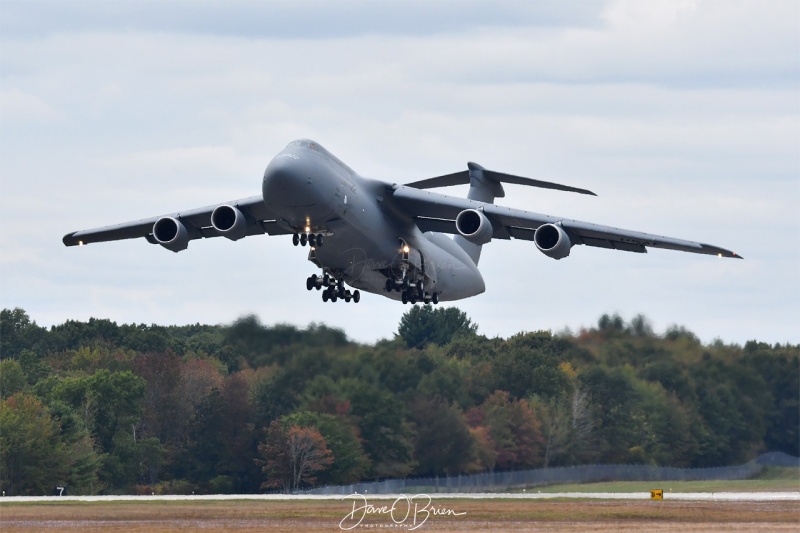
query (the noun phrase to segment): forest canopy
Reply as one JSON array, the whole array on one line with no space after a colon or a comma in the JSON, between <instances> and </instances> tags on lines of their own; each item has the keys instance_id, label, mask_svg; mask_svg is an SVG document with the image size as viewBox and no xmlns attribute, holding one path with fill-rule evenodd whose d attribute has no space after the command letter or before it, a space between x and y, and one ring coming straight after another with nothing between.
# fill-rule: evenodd
<instances>
[{"instance_id":1,"label":"forest canopy","mask_svg":"<svg viewBox=\"0 0 800 533\"><path fill-rule=\"evenodd\" d=\"M249 493L398 477L446 475L595 463L649 464L682 467L706 467L743 463L768 450L800 456L800 345L701 343L689 329L676 325L657 335L645 317L601 316L596 326L575 333L522 332L509 338L486 338L464 312L452 307L413 306L401 319L396 337L369 345L352 342L343 331L316 323L303 328L285 324L265 325L252 315L228 325L166 326L116 323L109 320L68 321L45 329L20 308L0 311L0 486L8 495L49 494L55 485L66 485L71 494L168 493Z\"/></svg>"}]
</instances>

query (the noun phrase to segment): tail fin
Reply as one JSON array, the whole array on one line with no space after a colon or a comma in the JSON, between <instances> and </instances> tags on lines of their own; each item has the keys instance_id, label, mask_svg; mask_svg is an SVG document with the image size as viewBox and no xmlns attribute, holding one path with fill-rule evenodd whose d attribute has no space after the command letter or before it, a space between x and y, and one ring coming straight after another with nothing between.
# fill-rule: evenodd
<instances>
[{"instance_id":1,"label":"tail fin","mask_svg":"<svg viewBox=\"0 0 800 533\"><path fill-rule=\"evenodd\" d=\"M505 194L502 183L509 183L597 196L591 191L550 182L542 181L488 170L474 162L468 162L468 170L436 177L408 184L407 186L420 189L426 189L456 185L469 184L470 188L467 198L486 203L493 203L496 198L503 198ZM460 235L456 235L453 240L461 246L477 266L479 260L482 246L474 243Z\"/></svg>"}]
</instances>

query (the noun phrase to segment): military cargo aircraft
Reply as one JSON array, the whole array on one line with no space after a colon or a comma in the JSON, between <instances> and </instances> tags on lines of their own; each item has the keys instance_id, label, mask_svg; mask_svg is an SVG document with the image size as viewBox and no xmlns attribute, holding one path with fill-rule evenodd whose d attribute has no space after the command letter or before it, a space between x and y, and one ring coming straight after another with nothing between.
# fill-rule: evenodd
<instances>
[{"instance_id":1,"label":"military cargo aircraft","mask_svg":"<svg viewBox=\"0 0 800 533\"><path fill-rule=\"evenodd\" d=\"M546 215L495 205L495 198L504 197L503 183L530 186L593 195L588 190L492 171L470 162L467 170L402 185L362 177L313 140L295 140L273 158L263 175L261 195L111 226L73 232L63 237L63 244L70 246L142 237L175 253L186 249L191 240L221 236L234 241L253 235L290 235L294 246L309 247L308 259L320 270L306 279L307 290L321 290L322 301L360 302L361 290L408 303L449 301L467 298L485 292L485 285L478 264L483 245L494 239L518 239L532 241L538 250L552 259L565 259L575 244L644 254L651 247L740 259L740 255L720 247ZM467 199L435 193L431 189L462 184L470 185Z\"/></svg>"}]
</instances>

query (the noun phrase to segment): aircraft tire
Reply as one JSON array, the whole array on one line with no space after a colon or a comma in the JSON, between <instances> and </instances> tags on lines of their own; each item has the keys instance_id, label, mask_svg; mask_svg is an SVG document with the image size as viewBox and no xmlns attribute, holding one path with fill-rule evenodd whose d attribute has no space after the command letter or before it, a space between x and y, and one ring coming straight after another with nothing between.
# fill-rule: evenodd
<instances>
[{"instance_id":1,"label":"aircraft tire","mask_svg":"<svg viewBox=\"0 0 800 533\"><path fill-rule=\"evenodd\" d=\"M316 247L317 243L316 237L315 234L309 234L308 237L308 242L311 247Z\"/></svg>"},{"instance_id":2,"label":"aircraft tire","mask_svg":"<svg viewBox=\"0 0 800 533\"><path fill-rule=\"evenodd\" d=\"M308 242L308 238L306 234L301 234L299 237L299 241L301 246L306 246L307 242Z\"/></svg>"},{"instance_id":3,"label":"aircraft tire","mask_svg":"<svg viewBox=\"0 0 800 533\"><path fill-rule=\"evenodd\" d=\"M324 242L324 237L322 234L318 234L316 237L316 246L318 247L322 247Z\"/></svg>"},{"instance_id":4,"label":"aircraft tire","mask_svg":"<svg viewBox=\"0 0 800 533\"><path fill-rule=\"evenodd\" d=\"M407 304L408 302L408 297L406 292L404 290L401 295L401 299L403 304Z\"/></svg>"},{"instance_id":5,"label":"aircraft tire","mask_svg":"<svg viewBox=\"0 0 800 533\"><path fill-rule=\"evenodd\" d=\"M353 299L354 303L359 303L360 299L360 292L359 290L355 290L353 294Z\"/></svg>"},{"instance_id":6,"label":"aircraft tire","mask_svg":"<svg viewBox=\"0 0 800 533\"><path fill-rule=\"evenodd\" d=\"M439 302L439 296L437 292L434 292L432 295L431 300L434 305L437 305Z\"/></svg>"},{"instance_id":7,"label":"aircraft tire","mask_svg":"<svg viewBox=\"0 0 800 533\"><path fill-rule=\"evenodd\" d=\"M314 277L309 277L308 279L307 277L306 287L308 291L310 291L314 288L316 284L314 279L312 278Z\"/></svg>"},{"instance_id":8,"label":"aircraft tire","mask_svg":"<svg viewBox=\"0 0 800 533\"><path fill-rule=\"evenodd\" d=\"M300 239L298 234L296 232L294 235L293 233L292 241L294 246L298 246L300 242Z\"/></svg>"},{"instance_id":9,"label":"aircraft tire","mask_svg":"<svg viewBox=\"0 0 800 533\"><path fill-rule=\"evenodd\" d=\"M392 279L391 278L387 278L385 285L385 288L386 292L391 292L394 288L394 284Z\"/></svg>"},{"instance_id":10,"label":"aircraft tire","mask_svg":"<svg viewBox=\"0 0 800 533\"><path fill-rule=\"evenodd\" d=\"M322 298L323 302L327 302L329 299L329 295L327 291L323 291L322 296Z\"/></svg>"}]
</instances>

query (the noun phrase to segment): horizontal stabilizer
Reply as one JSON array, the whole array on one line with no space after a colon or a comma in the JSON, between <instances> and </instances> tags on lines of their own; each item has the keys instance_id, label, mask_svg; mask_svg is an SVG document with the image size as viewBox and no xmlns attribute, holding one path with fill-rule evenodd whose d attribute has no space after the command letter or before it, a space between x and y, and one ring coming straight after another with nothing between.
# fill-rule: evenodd
<instances>
[{"instance_id":1,"label":"horizontal stabilizer","mask_svg":"<svg viewBox=\"0 0 800 533\"><path fill-rule=\"evenodd\" d=\"M596 196L596 194L588 190L545 181L522 177L484 169L475 163L469 162L468 166L471 171L481 170L484 178L495 182L522 185L592 195ZM470 184L470 170L463 171L427 179L407 184L406 186L418 189L427 189L459 185Z\"/></svg>"}]
</instances>

